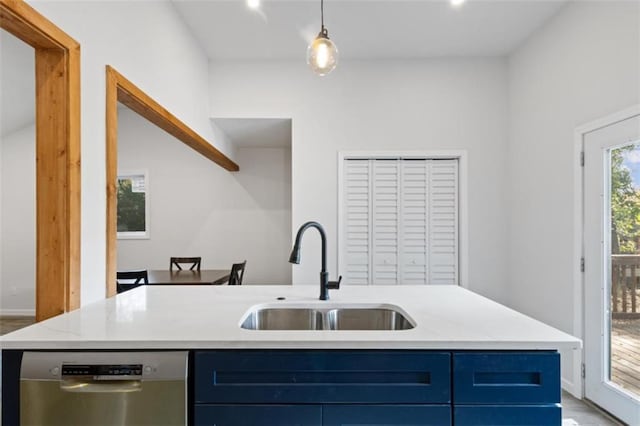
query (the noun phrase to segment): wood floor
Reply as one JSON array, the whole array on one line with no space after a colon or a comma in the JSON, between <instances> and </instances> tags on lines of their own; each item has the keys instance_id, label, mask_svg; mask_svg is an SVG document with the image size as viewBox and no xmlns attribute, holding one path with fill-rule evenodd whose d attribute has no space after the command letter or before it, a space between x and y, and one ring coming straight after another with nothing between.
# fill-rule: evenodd
<instances>
[{"instance_id":1,"label":"wood floor","mask_svg":"<svg viewBox=\"0 0 640 426\"><path fill-rule=\"evenodd\" d=\"M613 382L635 394L636 396L640 396L640 319L620 320L612 320L611 351L612 360L611 365L612 369L611 374Z\"/></svg>"},{"instance_id":2,"label":"wood floor","mask_svg":"<svg viewBox=\"0 0 640 426\"><path fill-rule=\"evenodd\" d=\"M35 317L20 316L14 317L4 316L0 318L0 335L3 335L35 323Z\"/></svg>"}]
</instances>

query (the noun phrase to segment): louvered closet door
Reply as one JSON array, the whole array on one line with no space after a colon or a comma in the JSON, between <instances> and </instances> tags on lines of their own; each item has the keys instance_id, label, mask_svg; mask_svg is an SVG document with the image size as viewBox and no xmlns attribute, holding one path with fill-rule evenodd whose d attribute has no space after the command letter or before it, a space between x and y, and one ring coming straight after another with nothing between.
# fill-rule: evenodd
<instances>
[{"instance_id":1,"label":"louvered closet door","mask_svg":"<svg viewBox=\"0 0 640 426\"><path fill-rule=\"evenodd\" d=\"M428 249L430 274L429 279L429 284L458 284L458 160L430 160L431 168L429 199L428 207L429 227Z\"/></svg>"},{"instance_id":2,"label":"louvered closet door","mask_svg":"<svg viewBox=\"0 0 640 426\"><path fill-rule=\"evenodd\" d=\"M346 159L344 165L343 194L344 211L342 216L344 233L342 244L345 284L458 284L458 160L403 159L379 160Z\"/></svg>"},{"instance_id":3,"label":"louvered closet door","mask_svg":"<svg viewBox=\"0 0 640 426\"><path fill-rule=\"evenodd\" d=\"M370 244L370 180L371 160L345 160L343 189L345 212L343 217L345 234L343 248L346 252L344 256L345 262L344 275L345 283L354 284L369 284L370 280L369 270Z\"/></svg>"},{"instance_id":4,"label":"louvered closet door","mask_svg":"<svg viewBox=\"0 0 640 426\"><path fill-rule=\"evenodd\" d=\"M429 190L430 162L423 160L402 160L401 165L401 210L400 233L401 284L426 284L428 280L428 214L427 205L429 197Z\"/></svg>"},{"instance_id":5,"label":"louvered closet door","mask_svg":"<svg viewBox=\"0 0 640 426\"><path fill-rule=\"evenodd\" d=\"M389 285L398 283L398 252L399 202L399 162L395 160L373 160L372 216L373 224L372 229L373 255L372 284Z\"/></svg>"}]
</instances>

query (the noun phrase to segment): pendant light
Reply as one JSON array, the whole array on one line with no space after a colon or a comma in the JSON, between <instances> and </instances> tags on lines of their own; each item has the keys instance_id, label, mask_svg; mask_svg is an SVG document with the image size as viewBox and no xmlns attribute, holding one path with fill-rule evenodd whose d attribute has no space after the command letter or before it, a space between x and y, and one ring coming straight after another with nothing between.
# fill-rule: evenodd
<instances>
[{"instance_id":1,"label":"pendant light","mask_svg":"<svg viewBox=\"0 0 640 426\"><path fill-rule=\"evenodd\" d=\"M323 0L321 0L321 29L318 35L308 47L307 50L307 63L315 73L321 76L327 75L336 67L338 58L338 51L336 45L329 39L328 32L324 25L324 21Z\"/></svg>"}]
</instances>

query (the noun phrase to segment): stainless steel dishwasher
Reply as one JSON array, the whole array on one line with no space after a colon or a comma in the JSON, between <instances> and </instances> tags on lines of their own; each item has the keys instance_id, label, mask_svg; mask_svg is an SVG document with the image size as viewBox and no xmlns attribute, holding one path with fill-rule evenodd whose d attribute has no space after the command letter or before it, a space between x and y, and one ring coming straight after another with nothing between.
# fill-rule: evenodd
<instances>
[{"instance_id":1,"label":"stainless steel dishwasher","mask_svg":"<svg viewBox=\"0 0 640 426\"><path fill-rule=\"evenodd\" d=\"M20 425L36 425L45 426L54 425L77 426L104 425L187 425L187 382L188 352L24 352L20 375Z\"/></svg>"}]
</instances>

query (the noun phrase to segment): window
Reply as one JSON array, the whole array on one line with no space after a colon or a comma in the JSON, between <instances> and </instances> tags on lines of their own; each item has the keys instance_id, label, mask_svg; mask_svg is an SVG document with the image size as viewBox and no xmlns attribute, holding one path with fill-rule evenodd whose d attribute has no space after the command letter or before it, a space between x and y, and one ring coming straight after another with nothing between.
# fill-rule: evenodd
<instances>
[{"instance_id":1,"label":"window","mask_svg":"<svg viewBox=\"0 0 640 426\"><path fill-rule=\"evenodd\" d=\"M394 158L345 158L342 168L340 226L340 268L347 284L459 284L458 159Z\"/></svg>"},{"instance_id":2,"label":"window","mask_svg":"<svg viewBox=\"0 0 640 426\"><path fill-rule=\"evenodd\" d=\"M148 180L146 171L139 173L124 173L119 175L117 179L117 234L119 239L140 239L149 238L149 219Z\"/></svg>"}]
</instances>

